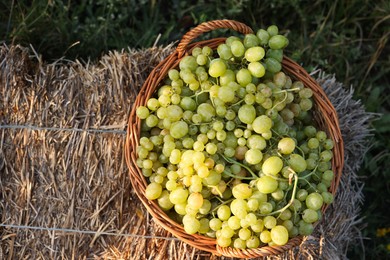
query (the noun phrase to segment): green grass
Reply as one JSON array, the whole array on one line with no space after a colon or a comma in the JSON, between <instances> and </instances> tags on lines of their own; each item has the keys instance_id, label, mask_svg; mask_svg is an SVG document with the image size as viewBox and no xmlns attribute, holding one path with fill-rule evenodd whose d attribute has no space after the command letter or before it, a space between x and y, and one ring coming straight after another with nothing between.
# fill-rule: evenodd
<instances>
[{"instance_id":1,"label":"green grass","mask_svg":"<svg viewBox=\"0 0 390 260\"><path fill-rule=\"evenodd\" d=\"M365 218L363 233L369 239L365 241L367 259L389 257L389 250L385 248L390 242L390 234L384 237L376 237L377 229L390 227L390 220L387 208L390 203L389 197L390 161L390 118L389 114L390 56L390 49L388 40L390 36L390 2L386 0L371 1L365 0L336 1L316 0L311 2L295 0L254 1L242 0L232 0L192 1L172 0L168 1L102 0L81 0L76 2L53 0L47 1L41 0L25 1L9 1L10 4L0 3L0 39L8 44L17 43L27 46L31 45L49 62L62 57L69 59L87 59L96 60L103 54L113 49L150 47L154 44L163 45L180 40L181 36L191 27L204 21L223 18L234 19L245 23L255 29L276 23L290 39L290 45L286 50L288 55L300 63L309 71L315 68L320 68L336 76L347 88L353 86L355 90L355 98L361 100L367 111L379 113L383 116L372 124L375 131L371 141L371 147L364 160L360 174L365 182L364 192L365 202L362 214ZM361 258L362 250L357 247L351 249L350 255L352 259ZM212 37L223 34L223 31L209 33L201 38Z\"/></svg>"}]
</instances>

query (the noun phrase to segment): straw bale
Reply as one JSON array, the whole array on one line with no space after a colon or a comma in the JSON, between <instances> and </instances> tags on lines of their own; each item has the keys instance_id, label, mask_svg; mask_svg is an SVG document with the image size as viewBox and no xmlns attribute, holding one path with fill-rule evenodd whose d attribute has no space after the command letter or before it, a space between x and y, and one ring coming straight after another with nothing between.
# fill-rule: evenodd
<instances>
[{"instance_id":1,"label":"straw bale","mask_svg":"<svg viewBox=\"0 0 390 260\"><path fill-rule=\"evenodd\" d=\"M0 259L228 259L195 249L175 238L155 224L132 190L124 158L123 149L128 116L133 101L148 74L157 64L173 50L173 45L137 50L112 51L94 63L60 59L51 63L44 63L35 50L17 46L3 46L0 49L0 223L8 227L0 226ZM374 115L366 113L363 106L352 98L353 88L348 90L332 76L317 70L313 75L324 88L340 116L341 129L346 146L346 164L335 202L328 210L312 236L307 237L300 246L280 256L271 257L267 259L345 259L347 248L360 242L360 207L363 201L362 184L356 174L367 148L367 138L370 133L368 124Z\"/></svg>"}]
</instances>

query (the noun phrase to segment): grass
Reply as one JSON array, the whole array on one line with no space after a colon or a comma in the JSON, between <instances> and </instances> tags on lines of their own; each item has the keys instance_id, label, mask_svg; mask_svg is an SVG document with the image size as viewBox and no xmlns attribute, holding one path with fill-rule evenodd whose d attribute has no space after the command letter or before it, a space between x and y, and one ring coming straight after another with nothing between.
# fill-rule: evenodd
<instances>
[{"instance_id":1,"label":"grass","mask_svg":"<svg viewBox=\"0 0 390 260\"><path fill-rule=\"evenodd\" d=\"M95 60L112 49L133 48L146 48L155 45L163 45L180 40L181 36L191 27L204 21L225 18L239 20L255 29L276 23L291 40L286 53L309 71L315 68L320 68L336 76L347 88L351 86L355 89L355 98L361 100L367 110L382 115L371 125L374 129L370 147L359 173L364 181L365 202L362 214L365 218L363 230L364 236L368 238L365 243L367 249L365 253L367 259L389 257L390 234L382 236L376 231L390 227L390 220L387 208L390 203L389 195L390 161L390 114L389 93L390 77L390 49L388 41L390 34L390 2L385 0L372 1L364 0L338 1L316 0L309 4L304 1L294 0L255 1L241 0L228 0L194 1L190 4L181 0L160 1L156 0L127 1L113 0L81 0L77 2L53 0L13 1L9 4L0 3L0 39L8 44L17 43L27 46L31 45L49 62L62 57L69 59L88 59ZM363 253L358 247L351 249L350 258L359 258ZM213 37L217 32L213 32L201 37Z\"/></svg>"}]
</instances>

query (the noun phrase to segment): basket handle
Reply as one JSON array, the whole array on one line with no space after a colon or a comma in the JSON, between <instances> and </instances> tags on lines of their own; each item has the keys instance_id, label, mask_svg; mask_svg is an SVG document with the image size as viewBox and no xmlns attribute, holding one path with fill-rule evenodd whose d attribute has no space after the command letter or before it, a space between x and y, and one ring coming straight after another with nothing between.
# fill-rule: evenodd
<instances>
[{"instance_id":1,"label":"basket handle","mask_svg":"<svg viewBox=\"0 0 390 260\"><path fill-rule=\"evenodd\" d=\"M253 33L252 29L243 23L232 20L222 19L224 20L215 20L203 23L194 28L189 31L183 36L176 49L178 53L179 58L185 54L187 46L195 39L200 35L207 32L217 29L232 29L236 31L244 34Z\"/></svg>"}]
</instances>

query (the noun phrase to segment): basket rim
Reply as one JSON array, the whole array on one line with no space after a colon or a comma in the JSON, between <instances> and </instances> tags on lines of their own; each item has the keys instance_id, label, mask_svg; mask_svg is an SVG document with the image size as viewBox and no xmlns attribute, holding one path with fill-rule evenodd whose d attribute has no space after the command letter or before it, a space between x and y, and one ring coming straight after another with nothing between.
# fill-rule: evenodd
<instances>
[{"instance_id":1,"label":"basket rim","mask_svg":"<svg viewBox=\"0 0 390 260\"><path fill-rule=\"evenodd\" d=\"M134 103L129 115L127 132L125 146L125 157L129 172L129 176L133 187L138 197L156 222L173 235L193 247L219 255L230 257L250 258L268 256L281 254L294 247L299 245L303 240L302 236L291 238L285 246L262 246L256 249L250 249L240 250L229 248L222 248L216 245L215 239L200 235L190 235L185 232L183 227L169 218L163 210L157 205L156 201L150 201L145 197L146 179L142 174L136 163L136 148L139 144L140 128L140 120L135 113L137 107L144 104L152 96L166 76L169 69L176 67L182 58L190 53L194 47L205 46L209 46L214 49L227 38L224 37L191 43L187 39L184 49L177 48L154 68L144 83ZM338 121L338 114L322 88L301 66L288 57L284 56L282 63L282 68L291 76L302 81L304 85L313 88L313 98L316 106L322 108L318 112L321 127L329 127L329 129L324 129L334 142L334 155L332 159L332 168L335 172L335 178L330 188L333 195L337 192L344 164L344 146L340 128ZM321 211L324 213L328 206L324 206ZM232 22L232 20L216 20L217 22L224 21ZM190 34L189 38L194 37Z\"/></svg>"}]
</instances>

